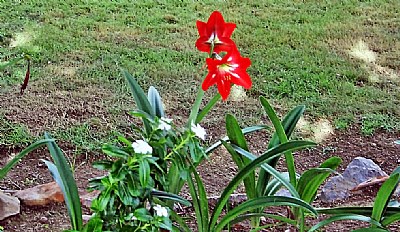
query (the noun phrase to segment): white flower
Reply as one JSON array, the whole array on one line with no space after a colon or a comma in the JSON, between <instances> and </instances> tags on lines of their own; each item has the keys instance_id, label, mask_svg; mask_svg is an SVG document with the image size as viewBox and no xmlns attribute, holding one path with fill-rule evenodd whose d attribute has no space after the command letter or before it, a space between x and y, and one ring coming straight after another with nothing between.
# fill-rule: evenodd
<instances>
[{"instance_id":1,"label":"white flower","mask_svg":"<svg viewBox=\"0 0 400 232\"><path fill-rule=\"evenodd\" d=\"M164 217L168 217L168 211L166 207L163 207L157 204L158 205L156 205L152 208L154 209L157 216Z\"/></svg>"},{"instance_id":2,"label":"white flower","mask_svg":"<svg viewBox=\"0 0 400 232\"><path fill-rule=\"evenodd\" d=\"M135 153L146 154L151 154L153 149L152 148L148 143L143 140L136 140L133 144L132 142L132 146L135 152Z\"/></svg>"},{"instance_id":3,"label":"white flower","mask_svg":"<svg viewBox=\"0 0 400 232\"><path fill-rule=\"evenodd\" d=\"M161 117L159 123L157 130L158 129L165 130L169 130L171 129L171 125L170 124L172 121L172 119L168 119L168 118Z\"/></svg>"},{"instance_id":4,"label":"white flower","mask_svg":"<svg viewBox=\"0 0 400 232\"><path fill-rule=\"evenodd\" d=\"M193 123L192 122L191 128L192 132L194 132L196 136L203 140L205 140L205 137L206 133L205 129L198 124L196 125Z\"/></svg>"}]
</instances>

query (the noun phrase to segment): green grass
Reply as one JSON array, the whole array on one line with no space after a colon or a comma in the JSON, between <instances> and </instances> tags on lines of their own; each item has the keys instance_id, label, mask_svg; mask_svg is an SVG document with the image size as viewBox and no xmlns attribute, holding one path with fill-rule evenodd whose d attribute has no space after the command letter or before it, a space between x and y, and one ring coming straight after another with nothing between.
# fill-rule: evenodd
<instances>
[{"instance_id":1,"label":"green grass","mask_svg":"<svg viewBox=\"0 0 400 232\"><path fill-rule=\"evenodd\" d=\"M400 41L400 22L396 19L400 3L396 0L354 1L268 1L262 0L246 2L240 1L120 1L116 2L104 1L10 1L0 0L0 62L6 62L25 53L31 54L33 60L31 81L23 103L19 103L21 108L29 106L29 95L40 95L54 97L51 93L72 93L73 99L97 99L87 104L99 110L100 117L93 112L83 120L69 122L69 118L55 117L55 120L67 120L66 124L48 123L41 127L22 121L1 121L0 128L7 128L12 124L19 128L29 127L35 135L43 133L44 129L55 132L54 137L58 136L76 145L93 149L98 142L91 143L92 135L105 135L109 127L93 128L85 124L93 118L100 118L103 124L113 124L113 131L126 124L125 112L134 106L119 69L127 68L145 88L154 85L161 93L167 103L167 112L187 110L205 73L200 71L206 55L196 51L194 43L197 38L196 20L206 21L212 10L220 10L227 21L238 23L233 38L244 56L250 57L252 65L249 71L254 83L248 95L253 98L263 95L285 110L298 104L304 104L308 107L307 115L312 118L328 118L339 128L346 128L349 124L360 121L367 131L386 126L388 121L399 121L400 113L399 82L383 80L378 83L368 81L375 67L347 54L353 44L363 39L378 56L376 64L399 73ZM0 73L0 100L4 101L16 91L23 79L26 68L24 61ZM217 109L222 111L225 106L233 106L226 110L241 115L244 122L257 121L261 113L254 103L239 109L248 112L238 112L236 105L223 103ZM12 48L9 46L15 38L24 38L29 41ZM373 124L365 122L369 115L382 115L386 120L372 120ZM81 91L89 85L93 92ZM35 117L36 112L25 112ZM7 105L1 105L6 114ZM5 129L7 135L15 132ZM63 98L57 108L63 106ZM92 93L103 93L97 97Z\"/></svg>"}]
</instances>

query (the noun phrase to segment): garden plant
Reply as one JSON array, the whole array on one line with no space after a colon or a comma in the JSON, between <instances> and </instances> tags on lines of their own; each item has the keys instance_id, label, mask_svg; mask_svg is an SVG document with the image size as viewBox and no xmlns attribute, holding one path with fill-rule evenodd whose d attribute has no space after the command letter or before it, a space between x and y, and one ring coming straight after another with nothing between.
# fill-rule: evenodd
<instances>
[{"instance_id":1,"label":"garden plant","mask_svg":"<svg viewBox=\"0 0 400 232\"><path fill-rule=\"evenodd\" d=\"M241 56L240 51L231 37L236 27L235 23L226 22L220 12L213 11L207 22L196 21L199 37L195 43L196 48L207 55L204 65L207 71L199 88L187 121L175 123L164 111L162 99L156 88L150 86L147 95L135 78L127 70L122 70L135 101L137 109L130 112L130 116L141 119L141 123L131 125L133 137L119 135L117 144L103 144L102 151L109 159L97 161L93 164L95 168L106 171L107 175L91 179L89 185L89 191L95 190L101 192L91 205L92 216L85 225L82 220L82 212L77 189L70 167L61 150L49 135L26 149L0 171L0 180L24 156L30 151L42 145L47 144L54 162L44 161L55 179L63 191L71 222L71 231L192 231L209 232L230 230L231 225L249 220L248 231L260 231L274 225L262 223L261 218L269 218L300 231L315 231L333 222L340 220L357 220L369 222L372 227L361 231L386 231L389 225L400 220L400 211L396 203L390 201L400 179L398 168L394 171L389 179L383 184L378 193L373 207L314 208L313 204L320 186L330 174L334 172L341 162L340 157L331 157L316 167L307 170L300 175L296 172L294 151L314 146L313 142L290 139L305 110L303 105L295 107L280 119L267 99L262 96L258 99L273 126L273 134L265 151L254 155L249 148L252 141L248 140L246 135L255 132L268 133L272 128L266 125L258 125L242 128L233 114L226 114L225 125L227 136L208 146L204 141L208 132L200 125L217 102L227 100L234 84L247 89L251 88L253 82L246 69L251 65L251 59ZM202 178L197 169L217 148L226 149L239 170L222 191L215 204L210 205ZM230 197L240 184L244 185L246 200L233 207L228 207ZM289 210L287 217L265 211L272 206L286 206ZM179 205L192 206L196 219L190 219L179 212ZM332 216L314 225L308 224L307 217L318 217L319 214L328 214ZM219 92L204 104L204 96L214 84ZM179 196L186 183L190 196L190 200ZM277 166L280 158L284 159L286 171L278 171ZM275 196L279 189L287 189L291 196Z\"/></svg>"}]
</instances>

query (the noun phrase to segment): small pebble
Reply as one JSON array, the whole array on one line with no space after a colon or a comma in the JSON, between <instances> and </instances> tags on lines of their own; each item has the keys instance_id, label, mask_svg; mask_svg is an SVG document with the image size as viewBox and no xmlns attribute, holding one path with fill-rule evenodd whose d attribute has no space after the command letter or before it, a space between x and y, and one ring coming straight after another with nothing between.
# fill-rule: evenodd
<instances>
[{"instance_id":1,"label":"small pebble","mask_svg":"<svg viewBox=\"0 0 400 232\"><path fill-rule=\"evenodd\" d=\"M40 223L44 224L48 224L49 223L49 219L46 217L44 216L40 218L39 221Z\"/></svg>"}]
</instances>

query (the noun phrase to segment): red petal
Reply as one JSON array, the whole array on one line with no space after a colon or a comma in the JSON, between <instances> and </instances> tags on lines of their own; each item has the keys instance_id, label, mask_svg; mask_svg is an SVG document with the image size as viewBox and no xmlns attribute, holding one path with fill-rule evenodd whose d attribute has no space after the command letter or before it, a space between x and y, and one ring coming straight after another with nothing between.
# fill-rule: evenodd
<instances>
[{"instance_id":1,"label":"red petal","mask_svg":"<svg viewBox=\"0 0 400 232\"><path fill-rule=\"evenodd\" d=\"M236 24L232 23L226 23L225 26L224 31L222 35L222 37L230 37L235 29L236 28Z\"/></svg>"},{"instance_id":2,"label":"red petal","mask_svg":"<svg viewBox=\"0 0 400 232\"><path fill-rule=\"evenodd\" d=\"M198 32L201 38L203 36L207 37L207 24L204 22L202 22L198 20L196 22L196 27L197 25Z\"/></svg>"},{"instance_id":3,"label":"red petal","mask_svg":"<svg viewBox=\"0 0 400 232\"><path fill-rule=\"evenodd\" d=\"M195 46L196 46L199 51L206 52L210 52L211 47L209 43L207 43L208 38L204 37L200 37L196 42Z\"/></svg>"},{"instance_id":4,"label":"red petal","mask_svg":"<svg viewBox=\"0 0 400 232\"><path fill-rule=\"evenodd\" d=\"M245 70L237 70L237 72L234 72L241 78L234 77L236 76L231 76L231 81L232 83L237 85L242 86L246 89L247 89L251 88L252 84L251 78Z\"/></svg>"},{"instance_id":5,"label":"red petal","mask_svg":"<svg viewBox=\"0 0 400 232\"><path fill-rule=\"evenodd\" d=\"M220 78L217 84L218 90L223 100L226 100L228 98L230 91L231 87L231 83L229 81L225 81L221 78Z\"/></svg>"}]
</instances>

